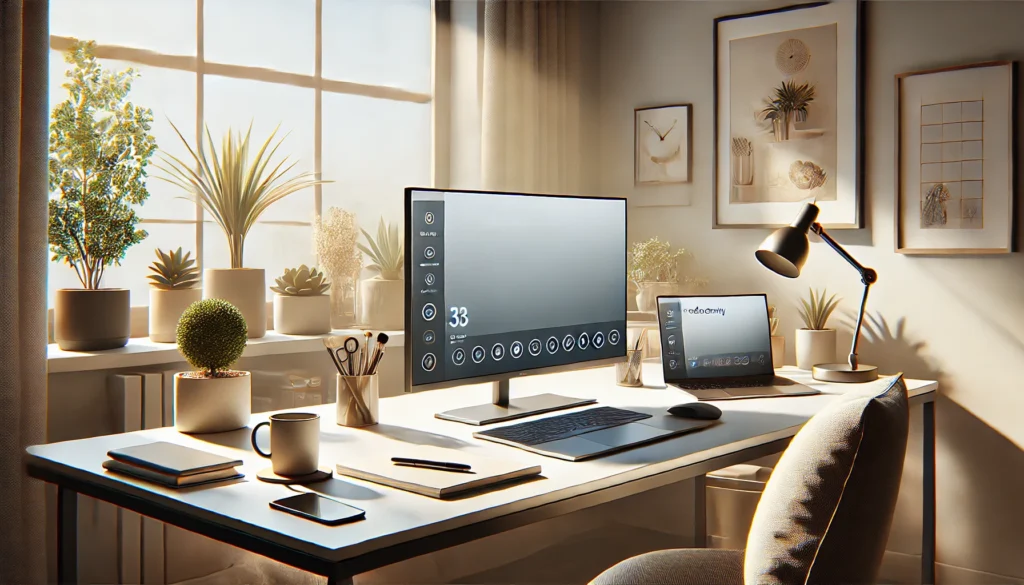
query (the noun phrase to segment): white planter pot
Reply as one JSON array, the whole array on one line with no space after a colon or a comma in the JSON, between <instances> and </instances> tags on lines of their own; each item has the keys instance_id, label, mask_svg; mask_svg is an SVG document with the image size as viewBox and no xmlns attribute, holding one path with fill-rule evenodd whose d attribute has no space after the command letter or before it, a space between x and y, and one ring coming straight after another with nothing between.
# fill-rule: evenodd
<instances>
[{"instance_id":1,"label":"white planter pot","mask_svg":"<svg viewBox=\"0 0 1024 585\"><path fill-rule=\"evenodd\" d=\"M639 284L636 298L638 310L644 312L657 312L657 297L661 295L672 295L679 294L680 286L677 282L648 282Z\"/></svg>"},{"instance_id":2,"label":"white planter pot","mask_svg":"<svg viewBox=\"0 0 1024 585\"><path fill-rule=\"evenodd\" d=\"M149 309L149 336L152 341L164 343L176 343L176 330L177 324L182 314L192 303L201 300L203 291L199 288L168 290L151 288L149 295L150 300Z\"/></svg>"},{"instance_id":3,"label":"white planter pot","mask_svg":"<svg viewBox=\"0 0 1024 585\"><path fill-rule=\"evenodd\" d=\"M273 315L274 329L279 333L293 335L313 335L331 332L330 314L331 306L330 296L325 294L320 295L298 296L275 294L273 302Z\"/></svg>"},{"instance_id":4,"label":"white planter pot","mask_svg":"<svg viewBox=\"0 0 1024 585\"><path fill-rule=\"evenodd\" d=\"M246 321L249 338L260 338L265 336L267 319L265 270L261 269L240 268L236 269L206 269L204 275L203 299L213 298L225 300L239 309Z\"/></svg>"},{"instance_id":5,"label":"white planter pot","mask_svg":"<svg viewBox=\"0 0 1024 585\"><path fill-rule=\"evenodd\" d=\"M233 430L247 427L251 413L251 373L241 371L239 376L218 378L190 378L179 372L174 376L174 417L176 430L185 433L213 433Z\"/></svg>"},{"instance_id":6,"label":"white planter pot","mask_svg":"<svg viewBox=\"0 0 1024 585\"><path fill-rule=\"evenodd\" d=\"M370 328L384 330L398 330L404 328L404 280L386 280L377 277L360 281L360 325Z\"/></svg>"},{"instance_id":7,"label":"white planter pot","mask_svg":"<svg viewBox=\"0 0 1024 585\"><path fill-rule=\"evenodd\" d=\"M785 364L785 338L782 336L771 336L771 344L773 368L777 369L783 367Z\"/></svg>"},{"instance_id":8,"label":"white planter pot","mask_svg":"<svg viewBox=\"0 0 1024 585\"><path fill-rule=\"evenodd\" d=\"M811 370L814 365L836 362L836 333L834 329L819 330L797 329L796 334L796 359L797 367L804 370Z\"/></svg>"}]
</instances>

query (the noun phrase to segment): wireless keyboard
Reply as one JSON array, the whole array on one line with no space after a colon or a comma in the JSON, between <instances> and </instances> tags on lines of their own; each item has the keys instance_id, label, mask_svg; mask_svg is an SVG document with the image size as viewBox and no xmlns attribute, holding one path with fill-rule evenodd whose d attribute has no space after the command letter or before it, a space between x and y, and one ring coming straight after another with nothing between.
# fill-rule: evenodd
<instances>
[{"instance_id":1,"label":"wireless keyboard","mask_svg":"<svg viewBox=\"0 0 1024 585\"><path fill-rule=\"evenodd\" d=\"M488 436L528 446L537 445L603 429L614 427L649 418L652 415L611 407L599 407L582 411L554 416L534 421L507 426L479 432L474 434Z\"/></svg>"}]
</instances>

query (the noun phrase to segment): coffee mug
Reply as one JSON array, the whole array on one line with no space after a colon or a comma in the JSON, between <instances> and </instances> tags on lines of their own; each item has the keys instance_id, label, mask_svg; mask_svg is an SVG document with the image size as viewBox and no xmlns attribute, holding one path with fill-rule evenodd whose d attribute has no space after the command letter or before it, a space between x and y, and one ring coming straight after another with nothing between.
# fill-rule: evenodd
<instances>
[{"instance_id":1,"label":"coffee mug","mask_svg":"<svg viewBox=\"0 0 1024 585\"><path fill-rule=\"evenodd\" d=\"M270 416L270 420L258 423L251 433L251 443L255 451L263 457L271 459L273 473L283 476L300 476L314 473L318 470L319 460L319 446L320 416L314 413L278 413ZM265 452L260 449L256 440L257 433L264 424L270 427L270 451Z\"/></svg>"}]
</instances>

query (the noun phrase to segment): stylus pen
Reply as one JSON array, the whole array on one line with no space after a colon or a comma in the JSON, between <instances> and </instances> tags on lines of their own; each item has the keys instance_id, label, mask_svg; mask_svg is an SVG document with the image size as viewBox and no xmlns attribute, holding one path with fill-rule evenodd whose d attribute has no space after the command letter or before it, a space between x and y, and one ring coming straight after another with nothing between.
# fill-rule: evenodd
<instances>
[{"instance_id":1,"label":"stylus pen","mask_svg":"<svg viewBox=\"0 0 1024 585\"><path fill-rule=\"evenodd\" d=\"M472 470L471 465L452 462L445 462L410 458L396 457L392 457L391 460L393 463L405 465L429 467L465 471Z\"/></svg>"}]
</instances>

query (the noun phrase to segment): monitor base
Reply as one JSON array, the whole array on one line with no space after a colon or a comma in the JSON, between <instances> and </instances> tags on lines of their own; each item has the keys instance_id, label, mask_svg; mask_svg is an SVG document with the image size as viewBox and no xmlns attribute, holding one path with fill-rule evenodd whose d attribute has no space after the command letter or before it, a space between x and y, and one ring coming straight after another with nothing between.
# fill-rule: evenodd
<instances>
[{"instance_id":1,"label":"monitor base","mask_svg":"<svg viewBox=\"0 0 1024 585\"><path fill-rule=\"evenodd\" d=\"M596 403L596 399L575 398L547 393L508 400L508 406L501 406L497 404L486 404L456 409L435 414L435 418L479 426L517 419L548 412L592 404Z\"/></svg>"}]
</instances>

